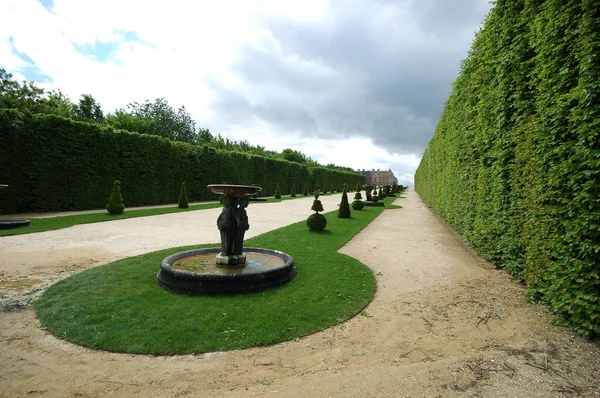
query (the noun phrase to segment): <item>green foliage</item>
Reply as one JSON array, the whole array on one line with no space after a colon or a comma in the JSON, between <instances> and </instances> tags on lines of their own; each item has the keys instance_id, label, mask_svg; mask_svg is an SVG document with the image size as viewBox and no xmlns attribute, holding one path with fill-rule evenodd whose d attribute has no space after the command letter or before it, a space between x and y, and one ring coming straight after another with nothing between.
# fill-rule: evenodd
<instances>
[{"instance_id":1,"label":"green foliage","mask_svg":"<svg viewBox=\"0 0 600 398\"><path fill-rule=\"evenodd\" d=\"M187 209L189 206L185 182L182 182L181 184L180 197L179 195L178 207L183 209Z\"/></svg>"},{"instance_id":2,"label":"green foliage","mask_svg":"<svg viewBox=\"0 0 600 398\"><path fill-rule=\"evenodd\" d=\"M378 202L379 200L379 196L377 194L373 194L372 197L372 202Z\"/></svg>"},{"instance_id":3,"label":"green foliage","mask_svg":"<svg viewBox=\"0 0 600 398\"><path fill-rule=\"evenodd\" d=\"M303 191L303 196L307 196L309 195L308 188L308 183L305 183Z\"/></svg>"},{"instance_id":4,"label":"green foliage","mask_svg":"<svg viewBox=\"0 0 600 398\"><path fill-rule=\"evenodd\" d=\"M151 102L147 100L143 103L134 102L127 105L128 111L120 109L106 119L108 124L117 129L125 130L145 134L156 135L170 139L174 141L181 141L191 143L196 142L196 134L195 123L183 105L177 111L169 105L167 100L163 98L158 98Z\"/></svg>"},{"instance_id":5,"label":"green foliage","mask_svg":"<svg viewBox=\"0 0 600 398\"><path fill-rule=\"evenodd\" d=\"M384 199L386 196L385 192L382 186L381 188L380 186L378 195L379 199Z\"/></svg>"},{"instance_id":6,"label":"green foliage","mask_svg":"<svg viewBox=\"0 0 600 398\"><path fill-rule=\"evenodd\" d=\"M296 197L296 185L297 184L293 183L291 188L291 192L290 196L292 197Z\"/></svg>"},{"instance_id":7,"label":"green foliage","mask_svg":"<svg viewBox=\"0 0 600 398\"><path fill-rule=\"evenodd\" d=\"M343 190L341 202L338 209L338 217L341 218L350 218L351 212L346 189L346 184L344 184L344 188Z\"/></svg>"},{"instance_id":8,"label":"green foliage","mask_svg":"<svg viewBox=\"0 0 600 398\"><path fill-rule=\"evenodd\" d=\"M192 297L172 293L156 284L157 265L168 255L199 247L174 248L129 258L83 271L52 285L34 303L37 315L44 329L60 338L83 346L110 351L157 355L188 354L239 349L269 345L307 335L337 324L361 311L373 296L376 287L374 273L359 261L337 252L342 245L354 236L381 212L383 208L357 214L351 223L336 218L330 219L330 226L336 233L313 233L301 222L246 240L248 246L280 250L290 254L294 259L299 274L289 283L277 288L242 295Z\"/></svg>"},{"instance_id":9,"label":"green foliage","mask_svg":"<svg viewBox=\"0 0 600 398\"><path fill-rule=\"evenodd\" d=\"M351 205L353 210L361 210L364 208L365 204L360 200L354 200Z\"/></svg>"},{"instance_id":10,"label":"green foliage","mask_svg":"<svg viewBox=\"0 0 600 398\"><path fill-rule=\"evenodd\" d=\"M320 200L318 199L319 195L318 193L315 193L314 198L315 198L312 205L311 210L312 210L318 213L319 212L324 210L322 204Z\"/></svg>"},{"instance_id":11,"label":"green foliage","mask_svg":"<svg viewBox=\"0 0 600 398\"><path fill-rule=\"evenodd\" d=\"M276 199L280 199L282 195L281 194L280 185L278 184L277 183L275 191L274 196Z\"/></svg>"},{"instance_id":12,"label":"green foliage","mask_svg":"<svg viewBox=\"0 0 600 398\"><path fill-rule=\"evenodd\" d=\"M7 213L22 212L100 209L106 207L106 194L111 188L115 176L119 176L128 207L173 203L173 192L165 187L173 186L174 182L186 181L187 198L192 201L215 200L215 195L205 187L213 183L252 184L261 185L263 196L273 196L278 180L282 193L289 190L288 181L306 181L311 184L317 180L338 181L349 179L362 182L365 178L356 173L351 174L316 166L308 166L277 159L172 141L153 135L141 135L113 129L96 123L79 122L53 115L29 114L12 109L0 109L0 181L11 186L0 194L0 209Z\"/></svg>"},{"instance_id":13,"label":"green foliage","mask_svg":"<svg viewBox=\"0 0 600 398\"><path fill-rule=\"evenodd\" d=\"M326 227L327 223L327 219L324 215L317 213L310 215L307 220L306 223L310 230L313 231L317 232L322 230Z\"/></svg>"},{"instance_id":14,"label":"green foliage","mask_svg":"<svg viewBox=\"0 0 600 398\"><path fill-rule=\"evenodd\" d=\"M527 283L530 296L548 303L553 312L560 316L564 324L589 337L600 336L600 131L600 64L597 57L600 52L600 8L594 1L572 2L544 1L499 1L476 38L446 104L434 136L425 152L415 176L415 188L428 204L462 235L465 240L487 259Z\"/></svg>"},{"instance_id":15,"label":"green foliage","mask_svg":"<svg viewBox=\"0 0 600 398\"><path fill-rule=\"evenodd\" d=\"M100 123L104 121L104 114L100 106L96 101L91 94L83 94L80 99L79 104L74 107L75 118L81 121L96 122Z\"/></svg>"},{"instance_id":16,"label":"green foliage","mask_svg":"<svg viewBox=\"0 0 600 398\"><path fill-rule=\"evenodd\" d=\"M362 200L362 196L360 192L360 190L357 190L354 196L354 200L360 200L358 201Z\"/></svg>"},{"instance_id":17,"label":"green foliage","mask_svg":"<svg viewBox=\"0 0 600 398\"><path fill-rule=\"evenodd\" d=\"M107 208L108 212L115 215L123 213L125 207L123 202L123 198L121 194L120 180L115 180L113 184L113 190L108 203Z\"/></svg>"}]
</instances>

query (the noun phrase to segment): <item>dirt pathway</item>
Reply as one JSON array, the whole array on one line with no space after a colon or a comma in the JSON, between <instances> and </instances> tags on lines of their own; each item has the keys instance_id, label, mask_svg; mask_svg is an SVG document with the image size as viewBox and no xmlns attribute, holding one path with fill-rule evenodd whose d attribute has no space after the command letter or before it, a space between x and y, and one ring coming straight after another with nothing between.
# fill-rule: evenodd
<instances>
[{"instance_id":1,"label":"dirt pathway","mask_svg":"<svg viewBox=\"0 0 600 398\"><path fill-rule=\"evenodd\" d=\"M86 349L62 341L41 330L33 310L28 308L0 313L0 396L154 397L158 396L221 397L277 396L286 397L534 397L575 396L600 397L600 348L563 328L552 325L550 316L543 306L526 304L524 287L514 282L504 272L495 270L464 247L453 233L427 209L412 190L407 197L396 201L403 209L387 210L341 250L370 266L377 276L378 291L365 313L337 326L298 340L261 348L193 356L156 357L107 353ZM114 259L159 249L158 244L167 238L167 247L198 243L198 226L207 222L213 230L217 213L206 210L189 226L174 215L160 216L160 221L138 219L137 224L120 224L118 237L103 232L87 241L83 230L54 232L42 237L29 235L29 245L18 239L0 238L0 271L4 280L8 275L45 281L66 277L70 272L105 263ZM249 211L253 233L257 234L306 217L306 199L271 205L250 206ZM148 222L165 225L165 219L176 228L146 232ZM332 210L340 196L324 203L326 210ZM264 213L270 216L272 224L256 222ZM211 234L208 243L217 240Z\"/></svg>"}]
</instances>

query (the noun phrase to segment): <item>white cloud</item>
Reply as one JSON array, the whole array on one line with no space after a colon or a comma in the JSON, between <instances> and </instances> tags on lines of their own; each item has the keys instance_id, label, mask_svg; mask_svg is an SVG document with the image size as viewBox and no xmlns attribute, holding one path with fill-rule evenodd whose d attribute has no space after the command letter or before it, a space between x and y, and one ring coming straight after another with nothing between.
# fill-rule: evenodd
<instances>
[{"instance_id":1,"label":"white cloud","mask_svg":"<svg viewBox=\"0 0 600 398\"><path fill-rule=\"evenodd\" d=\"M52 83L40 83L44 88L59 89L75 101L84 93L91 93L107 112L124 107L130 102L165 97L174 108L184 105L200 126L235 140L244 140L278 151L291 146L323 164L329 163L361 169L392 169L402 183L408 184L419 162L424 134L432 135L443 100L477 26L489 8L486 0L446 0L443 6L431 0L354 0L343 2L320 0L288 1L274 0L172 1L112 0L97 2L78 0L55 0L51 12L35 0L3 0L0 4L0 65L20 79L27 77L27 68L34 66L52 79ZM85 55L78 51L78 45L89 49L102 44L113 51L107 56ZM13 47L33 60L32 66L16 54Z\"/></svg>"}]
</instances>

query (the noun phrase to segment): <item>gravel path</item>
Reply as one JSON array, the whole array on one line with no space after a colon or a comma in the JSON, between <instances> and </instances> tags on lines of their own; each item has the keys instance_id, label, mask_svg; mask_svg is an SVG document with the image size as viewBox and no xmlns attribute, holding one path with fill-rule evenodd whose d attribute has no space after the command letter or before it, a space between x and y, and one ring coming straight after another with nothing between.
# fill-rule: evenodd
<instances>
[{"instance_id":1,"label":"gravel path","mask_svg":"<svg viewBox=\"0 0 600 398\"><path fill-rule=\"evenodd\" d=\"M426 207L413 190L394 202L404 208L387 210L340 250L372 267L378 281L378 291L365 313L327 330L286 343L238 351L186 356L157 357L108 353L86 349L58 339L42 330L33 310L25 304L0 313L0 396L159 397L237 397L260 396L302 397L535 397L575 396L600 397L600 347L552 323L546 308L525 303L525 288L463 246L457 236ZM215 221L220 209L215 209L78 226L57 231L0 238L0 292L7 301L20 299L80 270L122 258L164 248L219 241ZM273 204L252 204L248 209L251 226L249 237L305 219L310 212L311 197ZM341 198L337 195L321 198L326 211L335 209Z\"/></svg>"}]
</instances>

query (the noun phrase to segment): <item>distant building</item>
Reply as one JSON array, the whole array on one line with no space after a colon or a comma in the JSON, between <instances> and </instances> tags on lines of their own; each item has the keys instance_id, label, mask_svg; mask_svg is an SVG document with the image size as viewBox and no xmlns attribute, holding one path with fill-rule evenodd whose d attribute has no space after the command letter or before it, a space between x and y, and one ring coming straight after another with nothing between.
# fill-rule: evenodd
<instances>
[{"instance_id":1,"label":"distant building","mask_svg":"<svg viewBox=\"0 0 600 398\"><path fill-rule=\"evenodd\" d=\"M390 186L394 185L398 185L398 181L391 169L386 171L372 169L374 170L357 170L357 172L366 177L366 185L385 186L389 185Z\"/></svg>"}]
</instances>

